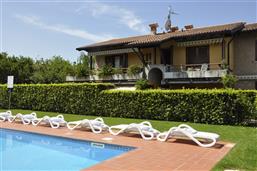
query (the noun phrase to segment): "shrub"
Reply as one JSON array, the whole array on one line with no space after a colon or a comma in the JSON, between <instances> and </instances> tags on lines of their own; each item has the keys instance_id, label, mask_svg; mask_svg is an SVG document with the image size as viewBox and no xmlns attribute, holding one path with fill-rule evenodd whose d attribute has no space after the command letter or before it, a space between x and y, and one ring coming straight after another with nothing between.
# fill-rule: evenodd
<instances>
[{"instance_id":1,"label":"shrub","mask_svg":"<svg viewBox=\"0 0 257 171\"><path fill-rule=\"evenodd\" d=\"M117 74L123 74L123 72L122 68L114 68L113 70L115 71L112 73Z\"/></svg>"},{"instance_id":2,"label":"shrub","mask_svg":"<svg viewBox=\"0 0 257 171\"><path fill-rule=\"evenodd\" d=\"M235 84L236 84L237 80L236 76L235 76L231 74L228 74L226 75L221 78L221 82L225 88L234 88Z\"/></svg>"},{"instance_id":3,"label":"shrub","mask_svg":"<svg viewBox=\"0 0 257 171\"><path fill-rule=\"evenodd\" d=\"M99 113L101 116L122 117L160 120L181 121L215 124L225 124L236 125L243 124L245 120L256 117L254 100L255 102L256 92L252 91L226 90L186 90L158 90L136 91L115 91L113 90L103 91L97 104L102 107Z\"/></svg>"},{"instance_id":4,"label":"shrub","mask_svg":"<svg viewBox=\"0 0 257 171\"><path fill-rule=\"evenodd\" d=\"M14 90L12 94L12 108L25 109L45 111L62 112L67 113L86 114L96 115L96 105L95 101L97 101L98 95L101 91L115 87L111 84L106 84L84 83L76 84L72 84L41 84L15 85ZM8 97L6 85L0 85L0 108L8 108Z\"/></svg>"},{"instance_id":5,"label":"shrub","mask_svg":"<svg viewBox=\"0 0 257 171\"><path fill-rule=\"evenodd\" d=\"M128 72L127 70L128 75L133 76L142 72L142 67L141 67L138 65L130 65L128 68Z\"/></svg>"},{"instance_id":6,"label":"shrub","mask_svg":"<svg viewBox=\"0 0 257 171\"><path fill-rule=\"evenodd\" d=\"M181 90L148 90L126 91L108 90L115 87L111 84L95 84L85 83L83 84L54 84L16 85L12 94L12 108L36 110L68 113L100 116L132 118L149 119L193 122L215 124L243 125L245 120L255 119L257 115L256 110L257 96L256 98L257 91L248 91L228 89L226 90L191 90L187 89ZM0 108L8 108L8 97L6 85L0 85Z\"/></svg>"},{"instance_id":7,"label":"shrub","mask_svg":"<svg viewBox=\"0 0 257 171\"><path fill-rule=\"evenodd\" d=\"M111 76L114 74L114 70L112 66L110 65L103 65L99 70L98 74L100 77L104 77Z\"/></svg>"},{"instance_id":8,"label":"shrub","mask_svg":"<svg viewBox=\"0 0 257 171\"><path fill-rule=\"evenodd\" d=\"M139 90L144 90L150 88L150 86L148 80L144 79L139 79L141 80L137 80L135 84L136 89Z\"/></svg>"}]
</instances>

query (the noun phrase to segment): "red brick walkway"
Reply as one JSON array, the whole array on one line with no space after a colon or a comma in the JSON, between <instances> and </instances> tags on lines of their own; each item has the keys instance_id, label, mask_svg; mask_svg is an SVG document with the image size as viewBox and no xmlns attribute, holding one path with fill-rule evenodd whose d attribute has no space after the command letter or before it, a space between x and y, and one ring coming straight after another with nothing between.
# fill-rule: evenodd
<instances>
[{"instance_id":1,"label":"red brick walkway","mask_svg":"<svg viewBox=\"0 0 257 171\"><path fill-rule=\"evenodd\" d=\"M0 122L0 127L5 128L32 132L57 136L70 138L83 140L87 140L107 143L137 147L137 149L113 158L107 160L90 168L83 169L89 171L89 170L110 171L114 170L127 171L131 170L135 171L137 170L158 171L165 170L169 171L174 170L193 170L198 171L207 170L211 170L217 162L225 156L234 145L230 143L220 142L213 148L203 148L196 145L190 141L182 140L170 140L167 142L161 142L154 140L150 141L146 141L138 137L125 135L113 136L108 133L98 134L94 134L88 131L77 130L71 131L66 128L54 129L43 126L24 125L17 123ZM113 140L102 140L107 137Z\"/></svg>"}]
</instances>

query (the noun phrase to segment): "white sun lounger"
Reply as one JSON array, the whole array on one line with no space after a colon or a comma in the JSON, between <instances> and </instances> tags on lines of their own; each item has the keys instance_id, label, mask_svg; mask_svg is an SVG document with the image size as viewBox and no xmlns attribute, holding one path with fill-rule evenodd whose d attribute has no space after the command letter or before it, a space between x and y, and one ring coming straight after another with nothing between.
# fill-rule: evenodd
<instances>
[{"instance_id":1,"label":"white sun lounger","mask_svg":"<svg viewBox=\"0 0 257 171\"><path fill-rule=\"evenodd\" d=\"M157 136L157 139L160 141L165 141L169 138L188 138L195 142L198 145L202 147L212 147L218 141L219 137L219 135L214 133L204 132L198 131L189 126L185 124L182 124L177 127L173 127L169 129L169 131L161 133ZM205 143L203 143L198 140L203 140L207 142Z\"/></svg>"},{"instance_id":2,"label":"white sun lounger","mask_svg":"<svg viewBox=\"0 0 257 171\"><path fill-rule=\"evenodd\" d=\"M74 129L79 127L82 128L87 128L91 129L94 133L100 133L104 130L106 130L110 127L108 126L104 123L104 122L102 118L99 117L93 120L86 119L78 121L69 122L67 125L67 126L70 130L74 130Z\"/></svg>"},{"instance_id":3,"label":"white sun lounger","mask_svg":"<svg viewBox=\"0 0 257 171\"><path fill-rule=\"evenodd\" d=\"M67 123L64 119L63 115L59 115L55 117L43 116L45 117L41 118L33 119L32 122L33 125L36 126L43 123L44 124L49 125L53 128L59 128L61 126L66 126L67 124Z\"/></svg>"},{"instance_id":4,"label":"white sun lounger","mask_svg":"<svg viewBox=\"0 0 257 171\"><path fill-rule=\"evenodd\" d=\"M18 113L17 115L9 117L8 120L10 122L18 121L17 120L17 118L19 122L20 120L23 124L27 125L31 123L33 119L36 119L37 117L36 113L34 112L30 113L32 114L24 114Z\"/></svg>"},{"instance_id":5,"label":"white sun lounger","mask_svg":"<svg viewBox=\"0 0 257 171\"><path fill-rule=\"evenodd\" d=\"M147 121L146 121L139 123L125 124L117 125L109 127L109 132L113 135L117 135L121 133L131 133L140 134L143 139L146 140L151 140L157 136L160 132L152 127L151 123Z\"/></svg>"},{"instance_id":6,"label":"white sun lounger","mask_svg":"<svg viewBox=\"0 0 257 171\"><path fill-rule=\"evenodd\" d=\"M8 121L9 118L13 116L11 111L7 110L9 111L4 112L0 112L0 122L7 121Z\"/></svg>"}]
</instances>

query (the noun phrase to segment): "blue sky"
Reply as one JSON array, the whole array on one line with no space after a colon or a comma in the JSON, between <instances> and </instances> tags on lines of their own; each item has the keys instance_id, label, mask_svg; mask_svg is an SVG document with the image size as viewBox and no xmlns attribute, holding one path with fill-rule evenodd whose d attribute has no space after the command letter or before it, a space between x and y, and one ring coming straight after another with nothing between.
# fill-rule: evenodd
<instances>
[{"instance_id":1,"label":"blue sky","mask_svg":"<svg viewBox=\"0 0 257 171\"><path fill-rule=\"evenodd\" d=\"M75 48L84 45L107 39L137 35L149 33L148 24L155 22L160 23L159 31L161 33L167 16L169 4L179 15L172 16L172 24L181 28L187 24L192 24L196 27L228 23L240 21L251 23L256 22L256 1L212 1L203 0L161 1L138 1L134 0L128 1L97 1L65 0L60 1L48 0L0 0L1 18L2 20L0 29L1 35L1 50L11 54L29 56L35 59L45 58L49 58L54 55L60 55L71 61L76 61L80 53L75 50Z\"/></svg>"}]
</instances>

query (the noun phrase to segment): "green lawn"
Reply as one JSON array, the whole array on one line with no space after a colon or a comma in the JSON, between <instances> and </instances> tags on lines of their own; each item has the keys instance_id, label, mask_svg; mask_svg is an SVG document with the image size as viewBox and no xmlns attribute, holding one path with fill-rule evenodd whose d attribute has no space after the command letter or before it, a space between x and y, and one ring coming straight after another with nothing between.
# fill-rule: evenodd
<instances>
[{"instance_id":1,"label":"green lawn","mask_svg":"<svg viewBox=\"0 0 257 171\"><path fill-rule=\"evenodd\" d=\"M200 124L190 123L191 126L198 130L218 133L221 137L221 140L236 143L236 145L224 159L217 164L213 170L235 169L246 170L257 170L257 129L255 128L234 126L211 125L205 124ZM169 130L168 129L173 126L176 126L182 122L157 121L151 120L152 126L161 131ZM143 120L137 119L114 118L110 117L103 117L105 121L108 125L112 125L124 123L140 122ZM64 114L64 116L67 121L71 121L78 120L86 118L90 119L91 118L95 118L95 116L86 116L70 114ZM46 112L37 112L38 117L41 117L45 115L52 116L56 116L58 113ZM30 113L33 111L25 110L12 110L13 113L17 113L19 112L24 114L26 113ZM0 110L1 112L5 110Z\"/></svg>"}]
</instances>

